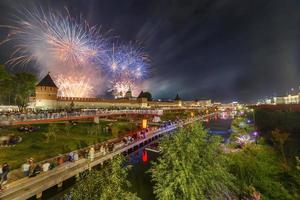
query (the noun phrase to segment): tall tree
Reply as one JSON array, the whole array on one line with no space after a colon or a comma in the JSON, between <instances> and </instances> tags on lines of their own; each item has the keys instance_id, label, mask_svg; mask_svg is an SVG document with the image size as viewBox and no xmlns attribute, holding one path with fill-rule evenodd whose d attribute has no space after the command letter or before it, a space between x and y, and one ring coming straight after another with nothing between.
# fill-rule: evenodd
<instances>
[{"instance_id":1,"label":"tall tree","mask_svg":"<svg viewBox=\"0 0 300 200\"><path fill-rule=\"evenodd\" d=\"M142 90L138 96L138 98L147 98L148 101L152 101L152 94L149 92L144 92Z\"/></svg>"},{"instance_id":2,"label":"tall tree","mask_svg":"<svg viewBox=\"0 0 300 200\"><path fill-rule=\"evenodd\" d=\"M10 104L10 100L13 93L13 87L14 85L12 79L12 75L7 72L4 65L0 65L0 92L1 90L0 97L0 103L7 104L7 103Z\"/></svg>"},{"instance_id":3,"label":"tall tree","mask_svg":"<svg viewBox=\"0 0 300 200\"><path fill-rule=\"evenodd\" d=\"M181 129L176 133L163 141L161 144L162 150L162 154L151 170L153 179L155 183L154 189L157 199L164 200L169 200L178 199L187 200L192 199L196 200L207 199L229 199L233 197L235 189L233 182L234 178L231 174L227 172L226 163L227 163L226 158L220 149L220 139L215 137L209 137L206 131L199 125L195 125Z\"/></svg>"},{"instance_id":4,"label":"tall tree","mask_svg":"<svg viewBox=\"0 0 300 200\"><path fill-rule=\"evenodd\" d=\"M19 73L15 74L14 78L15 88L15 95L16 93L15 99L15 103L20 106L22 107L26 106L29 100L29 97L34 94L36 81L37 81L36 77L32 74L24 72Z\"/></svg>"},{"instance_id":5,"label":"tall tree","mask_svg":"<svg viewBox=\"0 0 300 200\"><path fill-rule=\"evenodd\" d=\"M81 176L82 179L78 182L76 186L72 189L70 194L73 200L113 200L117 199L128 200L135 200L140 199L136 195L128 191L129 183L127 180L128 169L126 167L122 167L122 165L124 158L120 156L117 156L100 170L93 170L90 172L88 172Z\"/></svg>"},{"instance_id":6,"label":"tall tree","mask_svg":"<svg viewBox=\"0 0 300 200\"><path fill-rule=\"evenodd\" d=\"M282 132L278 129L276 129L271 132L272 138L273 141L277 148L280 152L284 162L285 166L287 166L287 159L285 153L284 146L287 140L288 140L289 134L285 132Z\"/></svg>"},{"instance_id":7,"label":"tall tree","mask_svg":"<svg viewBox=\"0 0 300 200\"><path fill-rule=\"evenodd\" d=\"M230 162L230 170L232 174L236 177L235 185L239 188L240 194L240 199L246 198L247 199L252 199L253 191L260 192L262 199L270 199L283 200L294 199L289 193L287 189L284 187L283 180L281 177L284 172L282 168L279 163L278 155L274 149L266 145L249 145L243 149L237 152L228 154Z\"/></svg>"}]
</instances>

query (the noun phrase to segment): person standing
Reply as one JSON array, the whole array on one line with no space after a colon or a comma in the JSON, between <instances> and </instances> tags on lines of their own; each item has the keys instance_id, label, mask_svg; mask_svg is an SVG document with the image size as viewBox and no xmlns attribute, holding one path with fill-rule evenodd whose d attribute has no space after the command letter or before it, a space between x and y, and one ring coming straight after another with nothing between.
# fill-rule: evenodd
<instances>
[{"instance_id":1,"label":"person standing","mask_svg":"<svg viewBox=\"0 0 300 200\"><path fill-rule=\"evenodd\" d=\"M29 177L33 177L41 173L42 169L40 165L38 164L37 164L34 169L32 175Z\"/></svg>"},{"instance_id":2,"label":"person standing","mask_svg":"<svg viewBox=\"0 0 300 200\"><path fill-rule=\"evenodd\" d=\"M77 152L74 152L74 160L75 162L79 160L79 156Z\"/></svg>"},{"instance_id":3,"label":"person standing","mask_svg":"<svg viewBox=\"0 0 300 200\"><path fill-rule=\"evenodd\" d=\"M94 156L95 152L94 147L91 147L88 154L88 157L91 162L94 160Z\"/></svg>"},{"instance_id":4,"label":"person standing","mask_svg":"<svg viewBox=\"0 0 300 200\"><path fill-rule=\"evenodd\" d=\"M31 158L28 160L29 168L29 175L30 177L33 173L34 168L35 166L34 167L34 162L33 158Z\"/></svg>"},{"instance_id":5,"label":"person standing","mask_svg":"<svg viewBox=\"0 0 300 200\"><path fill-rule=\"evenodd\" d=\"M30 166L29 162L27 162L22 165L22 170L25 177L28 177L29 175L30 170Z\"/></svg>"},{"instance_id":6,"label":"person standing","mask_svg":"<svg viewBox=\"0 0 300 200\"><path fill-rule=\"evenodd\" d=\"M101 145L100 149L100 153L101 155L105 155L105 149L104 145Z\"/></svg>"},{"instance_id":7,"label":"person standing","mask_svg":"<svg viewBox=\"0 0 300 200\"><path fill-rule=\"evenodd\" d=\"M2 184L2 177L3 175L2 164L0 164L0 193L2 190L2 186L1 188Z\"/></svg>"},{"instance_id":8,"label":"person standing","mask_svg":"<svg viewBox=\"0 0 300 200\"><path fill-rule=\"evenodd\" d=\"M6 163L5 162L2 168L2 177L1 184L6 184L7 183L8 175L10 168L9 170L9 165Z\"/></svg>"},{"instance_id":9,"label":"person standing","mask_svg":"<svg viewBox=\"0 0 300 200\"><path fill-rule=\"evenodd\" d=\"M49 170L50 164L49 162L45 162L42 166L43 172L47 172Z\"/></svg>"},{"instance_id":10,"label":"person standing","mask_svg":"<svg viewBox=\"0 0 300 200\"><path fill-rule=\"evenodd\" d=\"M74 160L74 152L69 152L67 158L68 156L68 161L71 162L75 161Z\"/></svg>"}]
</instances>

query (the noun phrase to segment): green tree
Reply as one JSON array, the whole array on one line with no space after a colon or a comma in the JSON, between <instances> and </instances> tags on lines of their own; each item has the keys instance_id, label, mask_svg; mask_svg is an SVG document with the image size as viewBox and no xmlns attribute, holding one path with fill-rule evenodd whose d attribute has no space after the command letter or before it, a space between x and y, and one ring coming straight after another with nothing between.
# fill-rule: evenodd
<instances>
[{"instance_id":1,"label":"green tree","mask_svg":"<svg viewBox=\"0 0 300 200\"><path fill-rule=\"evenodd\" d=\"M89 172L84 173L81 177L81 179L71 191L70 195L71 195L73 200L114 200L118 199L127 200L132 200L139 199L134 193L128 192L129 182L127 179L128 170L126 167L122 167L122 165L124 158L120 156L117 156L101 169L99 170L93 170Z\"/></svg>"},{"instance_id":2,"label":"green tree","mask_svg":"<svg viewBox=\"0 0 300 200\"><path fill-rule=\"evenodd\" d=\"M144 92L142 90L138 96L138 98L147 98L148 101L152 101L152 94L149 92Z\"/></svg>"},{"instance_id":3,"label":"green tree","mask_svg":"<svg viewBox=\"0 0 300 200\"><path fill-rule=\"evenodd\" d=\"M0 103L5 104L10 104L11 97L13 93L13 87L14 85L12 79L12 75L7 72L4 65L0 65L0 91L1 89L0 98Z\"/></svg>"},{"instance_id":4,"label":"green tree","mask_svg":"<svg viewBox=\"0 0 300 200\"><path fill-rule=\"evenodd\" d=\"M34 94L36 81L37 81L36 77L32 74L24 72L20 72L22 73L18 73L13 77L13 81L15 85L14 87L15 93L15 103L20 106L22 107L26 106L29 100L29 97Z\"/></svg>"},{"instance_id":5,"label":"green tree","mask_svg":"<svg viewBox=\"0 0 300 200\"><path fill-rule=\"evenodd\" d=\"M180 199L183 200L220 199L229 199L234 197L235 188L233 184L234 178L227 170L226 166L227 160L220 148L220 139L215 137L209 137L206 131L199 125L195 125L181 129L168 138L162 141L161 145L162 149L162 154L151 170L153 181L155 182L154 191L157 199L166 200Z\"/></svg>"},{"instance_id":6,"label":"green tree","mask_svg":"<svg viewBox=\"0 0 300 200\"><path fill-rule=\"evenodd\" d=\"M235 181L235 185L239 188L240 194L240 198L249 198L253 195L253 191L258 191L261 195L262 199L269 199L284 200L293 199L287 190L284 186L280 177L283 172L278 160L276 152L271 147L264 145L249 145L243 149L237 152L228 154L229 160L231 162L230 166L230 170L232 174L236 177Z\"/></svg>"},{"instance_id":7,"label":"green tree","mask_svg":"<svg viewBox=\"0 0 300 200\"><path fill-rule=\"evenodd\" d=\"M285 166L287 166L287 159L285 153L284 146L287 140L288 140L289 134L285 132L282 132L278 129L276 129L271 132L273 143L275 144L277 148L280 152L284 162Z\"/></svg>"}]
</instances>

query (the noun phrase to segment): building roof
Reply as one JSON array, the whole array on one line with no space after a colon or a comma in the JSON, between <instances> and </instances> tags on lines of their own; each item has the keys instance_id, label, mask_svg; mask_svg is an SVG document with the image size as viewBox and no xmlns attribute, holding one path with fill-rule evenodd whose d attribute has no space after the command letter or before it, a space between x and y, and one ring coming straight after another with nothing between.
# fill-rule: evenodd
<instances>
[{"instance_id":1,"label":"building roof","mask_svg":"<svg viewBox=\"0 0 300 200\"><path fill-rule=\"evenodd\" d=\"M36 85L39 86L43 86L54 87L58 88L55 84L49 73Z\"/></svg>"}]
</instances>

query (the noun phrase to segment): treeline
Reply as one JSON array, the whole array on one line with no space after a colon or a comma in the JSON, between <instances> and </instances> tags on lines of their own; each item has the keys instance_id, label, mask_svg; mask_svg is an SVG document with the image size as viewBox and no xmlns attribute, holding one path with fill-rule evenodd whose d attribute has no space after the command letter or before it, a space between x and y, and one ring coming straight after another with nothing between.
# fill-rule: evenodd
<instances>
[{"instance_id":1,"label":"treeline","mask_svg":"<svg viewBox=\"0 0 300 200\"><path fill-rule=\"evenodd\" d=\"M16 74L10 73L8 72L3 65L0 65L0 105L19 105L17 106L23 107L27 105L29 100L29 97L34 94L35 89L35 85L37 81L37 78L33 74L25 72L15 73Z\"/></svg>"},{"instance_id":2,"label":"treeline","mask_svg":"<svg viewBox=\"0 0 300 200\"><path fill-rule=\"evenodd\" d=\"M269 143L273 143L272 136L272 131L277 129L288 134L288 138L286 142L285 148L287 155L292 157L298 155L300 152L300 112L288 111L277 110L265 109L255 109L255 124L258 129L262 135Z\"/></svg>"},{"instance_id":3,"label":"treeline","mask_svg":"<svg viewBox=\"0 0 300 200\"><path fill-rule=\"evenodd\" d=\"M240 149L230 149L221 145L221 138L214 136L208 134L200 125L194 124L194 125L179 129L176 133L164 138L161 142L160 146L162 150L161 154L157 161L153 163L152 167L149 172L152 178L155 197L159 200L172 200L174 199L185 200L195 199L200 200L215 199L234 200L240 199L247 200L258 200L262 199L269 200L292 200L300 198L300 160L290 168L284 168L278 151L270 146L266 145L262 141L257 144L254 143L247 145ZM113 162L99 171L93 171L82 178L71 191L70 197L74 200L89 199L111 200L112 199L138 199L137 194L129 192L127 177L127 172L128 168L122 166L123 161L119 158L111 160Z\"/></svg>"}]
</instances>

